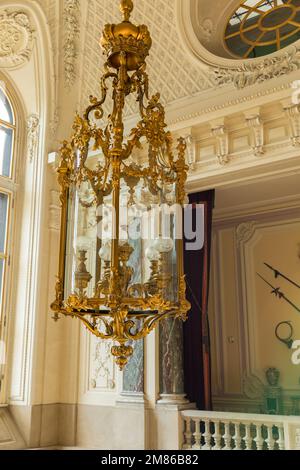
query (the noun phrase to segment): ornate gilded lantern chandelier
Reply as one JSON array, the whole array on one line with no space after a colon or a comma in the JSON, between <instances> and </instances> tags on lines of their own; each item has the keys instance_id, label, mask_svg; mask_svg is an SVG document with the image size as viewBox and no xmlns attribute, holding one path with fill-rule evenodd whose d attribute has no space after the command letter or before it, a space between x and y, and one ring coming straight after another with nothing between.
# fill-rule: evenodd
<instances>
[{"instance_id":1,"label":"ornate gilded lantern chandelier","mask_svg":"<svg viewBox=\"0 0 300 470\"><path fill-rule=\"evenodd\" d=\"M183 260L182 221L182 209L185 199L184 187L187 174L185 159L186 146L183 139L179 139L175 158L171 135L166 130L164 109L157 94L149 98L145 59L148 55L152 42L147 26L136 26L129 21L133 6L132 0L122 0L120 7L124 20L119 25L106 25L101 43L107 57L101 82L102 96L100 100L90 97L91 104L82 117L76 116L73 127L74 133L70 141L65 141L60 151L60 160L57 171L61 192L62 209L59 272L56 287L56 298L51 307L57 320L60 314L80 319L91 332L99 338L113 341L111 352L120 368L124 368L133 352L132 341L144 338L163 319L170 317L186 319L190 306L185 296L186 289ZM126 99L135 93L139 106L140 119L128 138L125 137L123 117ZM104 104L107 100L109 79L112 87L112 111L104 125Z\"/></svg>"}]
</instances>

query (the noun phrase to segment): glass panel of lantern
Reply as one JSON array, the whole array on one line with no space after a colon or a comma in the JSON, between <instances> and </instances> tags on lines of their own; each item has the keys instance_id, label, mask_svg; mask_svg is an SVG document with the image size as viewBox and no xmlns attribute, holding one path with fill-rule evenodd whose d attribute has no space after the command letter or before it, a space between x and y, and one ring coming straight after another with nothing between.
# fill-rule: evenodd
<instances>
[{"instance_id":1,"label":"glass panel of lantern","mask_svg":"<svg viewBox=\"0 0 300 470\"><path fill-rule=\"evenodd\" d=\"M69 189L69 197L68 201L66 255L65 280L65 301L71 294L76 294L80 296L85 295L90 298L95 298L100 280L102 267L100 261L99 253L102 247L102 241L98 234L99 226L101 226L102 209L105 214L105 208L108 203L106 196L99 204L100 194L94 190L88 178L83 178L76 182L72 183ZM89 161L89 169L96 170L97 159L94 155ZM112 235L108 228L105 237L111 239ZM111 227L110 223L107 227Z\"/></svg>"},{"instance_id":2,"label":"glass panel of lantern","mask_svg":"<svg viewBox=\"0 0 300 470\"><path fill-rule=\"evenodd\" d=\"M124 198L122 202L120 230L122 244L131 246L132 252L127 263L133 272L129 283L128 294L135 297L144 297L164 293L164 298L175 302L177 298L178 286L177 274L176 239L176 213L177 207L174 200L175 190L175 185L160 185L158 192L146 181L140 180L134 188L130 187L124 180L122 185Z\"/></svg>"},{"instance_id":3,"label":"glass panel of lantern","mask_svg":"<svg viewBox=\"0 0 300 470\"><path fill-rule=\"evenodd\" d=\"M122 280L123 296L138 298L158 294L163 291L165 298L173 302L177 302L178 284L177 274L176 237L176 218L182 219L175 202L175 185L159 183L154 189L152 182L141 178L124 176L121 180L120 203L119 245L120 269ZM108 293L111 262L111 248L113 236L113 223L112 194L105 195L93 189L90 182L86 180L70 187L69 194L68 225L66 252L65 300L73 293L90 297L104 298ZM96 157L92 157L88 159L88 169L96 169L98 160Z\"/></svg>"}]
</instances>

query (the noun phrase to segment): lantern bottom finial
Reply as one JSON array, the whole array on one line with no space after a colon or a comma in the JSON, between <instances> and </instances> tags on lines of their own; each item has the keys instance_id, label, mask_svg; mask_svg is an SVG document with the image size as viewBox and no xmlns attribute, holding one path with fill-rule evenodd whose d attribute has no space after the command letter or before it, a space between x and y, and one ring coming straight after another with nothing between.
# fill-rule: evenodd
<instances>
[{"instance_id":1,"label":"lantern bottom finial","mask_svg":"<svg viewBox=\"0 0 300 470\"><path fill-rule=\"evenodd\" d=\"M119 367L121 371L123 371L129 360L129 359L133 354L133 349L132 347L127 345L127 346L123 344L124 345L117 346L113 346L111 350L113 356L117 358L116 362Z\"/></svg>"}]
</instances>

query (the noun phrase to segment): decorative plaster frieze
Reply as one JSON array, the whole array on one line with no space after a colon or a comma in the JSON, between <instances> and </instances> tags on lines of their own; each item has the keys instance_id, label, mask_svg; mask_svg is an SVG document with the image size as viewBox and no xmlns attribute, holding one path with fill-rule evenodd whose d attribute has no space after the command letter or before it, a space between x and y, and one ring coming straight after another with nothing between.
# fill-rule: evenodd
<instances>
[{"instance_id":1,"label":"decorative plaster frieze","mask_svg":"<svg viewBox=\"0 0 300 470\"><path fill-rule=\"evenodd\" d=\"M286 116L289 122L289 129L291 141L293 146L299 146L300 144L300 112L299 105L292 105L285 107L284 110Z\"/></svg>"},{"instance_id":2,"label":"decorative plaster frieze","mask_svg":"<svg viewBox=\"0 0 300 470\"><path fill-rule=\"evenodd\" d=\"M29 17L23 11L16 11L0 10L0 68L13 68L21 66L30 59L33 47L33 30L31 27Z\"/></svg>"},{"instance_id":3,"label":"decorative plaster frieze","mask_svg":"<svg viewBox=\"0 0 300 470\"><path fill-rule=\"evenodd\" d=\"M212 135L216 138L217 144L217 157L220 164L220 165L224 165L228 163L229 161L229 136L226 127L222 124L223 125L219 125L216 127L212 127Z\"/></svg>"},{"instance_id":4,"label":"decorative plaster frieze","mask_svg":"<svg viewBox=\"0 0 300 470\"><path fill-rule=\"evenodd\" d=\"M212 77L216 85L221 86L229 84L233 84L238 89L242 89L248 86L264 82L271 79L286 75L300 69L300 49L297 47L293 47L291 51L285 52L278 56L270 58L266 58L260 61L245 61L243 64L236 67L224 67L212 68Z\"/></svg>"},{"instance_id":5,"label":"decorative plaster frieze","mask_svg":"<svg viewBox=\"0 0 300 470\"><path fill-rule=\"evenodd\" d=\"M255 156L260 156L264 154L265 153L264 146L264 128L263 123L259 114L255 114L257 115L247 116L246 114L246 123L249 128L251 132L251 143L253 151Z\"/></svg>"},{"instance_id":6,"label":"decorative plaster frieze","mask_svg":"<svg viewBox=\"0 0 300 470\"><path fill-rule=\"evenodd\" d=\"M61 214L61 210L60 195L59 191L54 190L50 190L50 196L49 217L49 229L54 231L58 231L60 230Z\"/></svg>"},{"instance_id":7,"label":"decorative plaster frieze","mask_svg":"<svg viewBox=\"0 0 300 470\"><path fill-rule=\"evenodd\" d=\"M37 152L39 137L39 129L40 125L39 116L33 114L28 117L27 122L27 152L29 161L32 162Z\"/></svg>"},{"instance_id":8,"label":"decorative plaster frieze","mask_svg":"<svg viewBox=\"0 0 300 470\"><path fill-rule=\"evenodd\" d=\"M251 240L256 230L256 224L255 220L250 222L246 222L239 225L238 226L236 230L236 239L239 244L243 244Z\"/></svg>"},{"instance_id":9,"label":"decorative plaster frieze","mask_svg":"<svg viewBox=\"0 0 300 470\"><path fill-rule=\"evenodd\" d=\"M77 73L76 68L77 55L78 55L76 40L80 33L80 24L79 20L80 6L80 0L65 0L63 17L64 19L64 28L65 32L64 41L64 64L65 84L67 88L71 88L75 82Z\"/></svg>"}]
</instances>

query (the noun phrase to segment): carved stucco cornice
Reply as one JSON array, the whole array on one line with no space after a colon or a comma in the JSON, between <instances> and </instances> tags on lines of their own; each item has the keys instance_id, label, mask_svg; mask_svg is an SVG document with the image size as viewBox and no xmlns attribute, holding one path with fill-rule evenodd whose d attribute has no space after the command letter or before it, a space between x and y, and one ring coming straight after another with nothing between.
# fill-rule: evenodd
<instances>
[{"instance_id":1,"label":"carved stucco cornice","mask_svg":"<svg viewBox=\"0 0 300 470\"><path fill-rule=\"evenodd\" d=\"M253 104L254 101L264 97L266 97L276 93L291 89L291 82L289 81L288 83L284 83L277 86L272 86L271 88L263 89L259 91L249 94L241 96L242 95L238 94L233 99L227 100L220 102L220 98L216 103L213 103L208 106L201 107L201 96L199 96L199 105L197 111L192 113L184 113L180 116L172 117L174 114L173 110L167 107L168 117L168 121L169 125L174 127L179 128L178 124L188 121L195 120L199 117L200 119L204 115L212 114L224 110L224 111L228 108L245 104L249 102ZM185 109L184 102L182 102L182 108ZM213 96L218 96L215 91ZM230 94L230 87L227 93Z\"/></svg>"}]
</instances>

